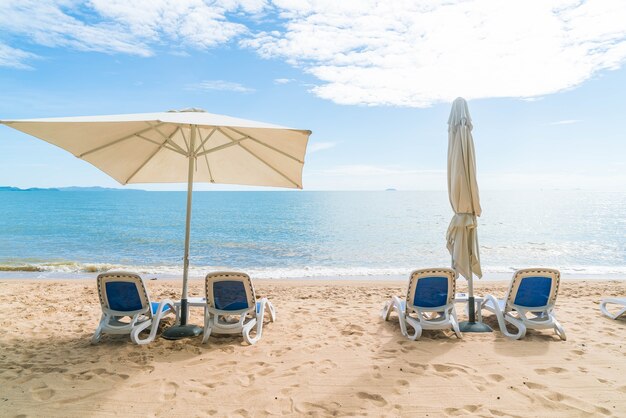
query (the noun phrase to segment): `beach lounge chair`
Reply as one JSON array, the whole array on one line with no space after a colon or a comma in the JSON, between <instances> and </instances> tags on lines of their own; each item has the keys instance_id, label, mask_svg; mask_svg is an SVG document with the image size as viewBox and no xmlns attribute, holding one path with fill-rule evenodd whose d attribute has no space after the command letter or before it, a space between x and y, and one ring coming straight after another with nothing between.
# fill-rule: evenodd
<instances>
[{"instance_id":1,"label":"beach lounge chair","mask_svg":"<svg viewBox=\"0 0 626 418\"><path fill-rule=\"evenodd\" d=\"M622 315L626 314L626 298L606 298L601 300L600 306L600 310L601 310L603 314L612 319L616 319ZM607 304L614 304L621 308L617 313L611 313L607 308Z\"/></svg>"},{"instance_id":2,"label":"beach lounge chair","mask_svg":"<svg viewBox=\"0 0 626 418\"><path fill-rule=\"evenodd\" d=\"M482 308L496 315L501 332L507 337L513 339L519 339L525 336L527 329L553 329L562 340L566 340L566 335L563 328L556 318L554 311L560 280L560 271L552 269L523 269L515 272L505 299L497 299L491 295L487 295ZM510 333L506 327L507 322L517 328L517 333Z\"/></svg>"},{"instance_id":3,"label":"beach lounge chair","mask_svg":"<svg viewBox=\"0 0 626 418\"><path fill-rule=\"evenodd\" d=\"M132 341L137 344L147 344L155 339L160 320L164 315L175 312L174 303L168 299L160 302L151 302L145 285L141 277L137 274L124 272L108 272L98 275L97 279L98 291L102 312L101 320L91 340L91 344L96 344L103 333L114 334L129 334ZM149 336L143 339L138 335L147 328L151 328ZM130 317L129 321L122 321L126 317Z\"/></svg>"},{"instance_id":4,"label":"beach lounge chair","mask_svg":"<svg viewBox=\"0 0 626 418\"><path fill-rule=\"evenodd\" d=\"M273 306L267 298L263 298L257 301L251 279L247 274L238 272L214 272L207 275L205 281L207 306L205 308L205 314L203 344L207 341L212 333L221 334L242 334L245 341L249 344L254 344L262 337L263 323L266 307L269 311L271 323L275 321L275 311ZM254 328L256 332L254 336L250 335Z\"/></svg>"},{"instance_id":5,"label":"beach lounge chair","mask_svg":"<svg viewBox=\"0 0 626 418\"><path fill-rule=\"evenodd\" d=\"M384 320L389 320L391 312L395 310L398 315L402 334L413 341L420 338L423 329L452 329L458 338L462 338L454 305L456 272L450 269L442 268L440 269L424 269L415 271L411 274L405 301L394 295L385 305L381 314ZM408 325L415 330L411 335L408 331Z\"/></svg>"}]
</instances>

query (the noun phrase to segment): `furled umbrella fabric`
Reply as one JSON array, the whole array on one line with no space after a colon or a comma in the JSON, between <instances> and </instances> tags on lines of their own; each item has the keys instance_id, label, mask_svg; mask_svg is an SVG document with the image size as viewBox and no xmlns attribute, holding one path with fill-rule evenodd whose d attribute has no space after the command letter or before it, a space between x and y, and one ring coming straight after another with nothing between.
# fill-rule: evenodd
<instances>
[{"instance_id":1,"label":"furled umbrella fabric","mask_svg":"<svg viewBox=\"0 0 626 418\"><path fill-rule=\"evenodd\" d=\"M188 184L187 207L181 319L181 324L185 326L187 318L187 291L189 242L192 188L193 181L200 182L295 188L302 189L302 173L305 153L310 131L287 128L281 126L213 114L197 109L154 113L17 120L0 120L4 124L60 147L100 169L122 184L137 183L175 183L184 182Z\"/></svg>"},{"instance_id":2,"label":"furled umbrella fabric","mask_svg":"<svg viewBox=\"0 0 626 418\"><path fill-rule=\"evenodd\" d=\"M452 266L457 272L468 280L470 295L473 299L473 274L482 278L477 235L477 216L481 216L481 209L476 174L476 169L474 145L472 135L472 123L467 103L463 98L457 98L453 103L448 123L448 187L450 203L455 213L447 231L447 247L452 257Z\"/></svg>"}]
</instances>

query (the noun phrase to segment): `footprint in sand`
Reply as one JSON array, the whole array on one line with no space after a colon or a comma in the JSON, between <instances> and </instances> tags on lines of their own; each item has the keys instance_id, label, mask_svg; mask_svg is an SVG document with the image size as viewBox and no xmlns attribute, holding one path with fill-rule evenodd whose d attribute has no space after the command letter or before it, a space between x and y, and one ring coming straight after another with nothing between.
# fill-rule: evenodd
<instances>
[{"instance_id":1,"label":"footprint in sand","mask_svg":"<svg viewBox=\"0 0 626 418\"><path fill-rule=\"evenodd\" d=\"M542 368L534 369L535 372L540 375L544 375L553 373L556 374L562 373L567 371L568 370L560 367L550 367L548 368Z\"/></svg>"},{"instance_id":2,"label":"footprint in sand","mask_svg":"<svg viewBox=\"0 0 626 418\"><path fill-rule=\"evenodd\" d=\"M353 324L346 326L340 333L344 336L348 336L352 335L361 336L364 334L365 329L358 325Z\"/></svg>"},{"instance_id":3,"label":"footprint in sand","mask_svg":"<svg viewBox=\"0 0 626 418\"><path fill-rule=\"evenodd\" d=\"M524 386L530 390L530 393L525 393L525 391L514 387L513 390L527 398L533 404L538 403L543 407L553 409L555 405L566 406L573 411L576 410L584 415L595 414L609 415L612 413L607 409L597 405L590 404L581 400L559 392L550 390L544 385L532 382L524 382Z\"/></svg>"},{"instance_id":4,"label":"footprint in sand","mask_svg":"<svg viewBox=\"0 0 626 418\"><path fill-rule=\"evenodd\" d=\"M235 411L233 416L240 416L246 418L251 416L250 412L245 409L241 408Z\"/></svg>"},{"instance_id":5,"label":"footprint in sand","mask_svg":"<svg viewBox=\"0 0 626 418\"><path fill-rule=\"evenodd\" d=\"M547 387L546 386L541 384L528 381L529 382L524 382L524 383L528 388L533 390L538 389L547 389Z\"/></svg>"},{"instance_id":6,"label":"footprint in sand","mask_svg":"<svg viewBox=\"0 0 626 418\"><path fill-rule=\"evenodd\" d=\"M482 406L483 405L465 405L464 407L460 408L447 408L443 411L448 415L459 416L466 416L471 415L477 412Z\"/></svg>"},{"instance_id":7,"label":"footprint in sand","mask_svg":"<svg viewBox=\"0 0 626 418\"><path fill-rule=\"evenodd\" d=\"M249 375L245 375L237 377L236 380L240 386L244 387L248 387L251 386L254 382L256 378L254 374L247 374Z\"/></svg>"},{"instance_id":8,"label":"footprint in sand","mask_svg":"<svg viewBox=\"0 0 626 418\"><path fill-rule=\"evenodd\" d=\"M407 390L410 384L409 381L403 379L399 379L395 381L394 390L393 390L396 395L402 395L407 393Z\"/></svg>"},{"instance_id":9,"label":"footprint in sand","mask_svg":"<svg viewBox=\"0 0 626 418\"><path fill-rule=\"evenodd\" d=\"M34 400L41 401L45 401L50 399L55 393L55 391L47 386L44 382L37 384L30 389L31 395Z\"/></svg>"},{"instance_id":10,"label":"footprint in sand","mask_svg":"<svg viewBox=\"0 0 626 418\"><path fill-rule=\"evenodd\" d=\"M161 393L162 400L171 400L175 398L179 387L179 385L173 382L167 382L162 386Z\"/></svg>"},{"instance_id":11,"label":"footprint in sand","mask_svg":"<svg viewBox=\"0 0 626 418\"><path fill-rule=\"evenodd\" d=\"M382 407L387 405L387 402L381 395L377 394L373 394L365 392L358 392L357 395L360 399L364 399L370 401L377 406Z\"/></svg>"}]
</instances>

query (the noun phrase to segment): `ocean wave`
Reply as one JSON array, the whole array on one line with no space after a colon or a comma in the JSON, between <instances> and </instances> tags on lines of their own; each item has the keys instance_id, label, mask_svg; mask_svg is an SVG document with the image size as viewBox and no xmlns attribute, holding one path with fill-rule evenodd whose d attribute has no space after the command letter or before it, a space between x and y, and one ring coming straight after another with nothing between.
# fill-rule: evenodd
<instances>
[{"instance_id":1,"label":"ocean wave","mask_svg":"<svg viewBox=\"0 0 626 418\"><path fill-rule=\"evenodd\" d=\"M183 272L182 265L129 265L105 263L51 262L40 263L20 263L0 264L0 277L7 277L17 276L22 277L56 278L91 277L97 273L112 271L132 271L149 277L176 278L181 277ZM192 266L188 275L193 278L202 278L210 271L239 270L246 270L252 277L264 279L317 278L321 279L344 278L398 278L407 277L414 269L434 266L410 266L387 268L360 267L356 266L348 267L311 266L277 268L271 267L259 267L235 268L228 266ZM559 269L564 277L595 276L626 278L626 266L600 266L577 265L573 266L549 266ZM487 279L492 278L503 279L518 269L530 267L525 265L495 266L483 266L483 277Z\"/></svg>"}]
</instances>

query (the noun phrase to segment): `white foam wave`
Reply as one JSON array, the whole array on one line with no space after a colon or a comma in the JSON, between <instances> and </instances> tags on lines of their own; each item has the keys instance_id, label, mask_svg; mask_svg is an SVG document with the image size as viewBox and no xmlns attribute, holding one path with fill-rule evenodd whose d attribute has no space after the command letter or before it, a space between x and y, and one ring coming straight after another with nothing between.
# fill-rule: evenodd
<instances>
[{"instance_id":1,"label":"white foam wave","mask_svg":"<svg viewBox=\"0 0 626 418\"><path fill-rule=\"evenodd\" d=\"M253 267L242 269L229 266L192 266L188 275L192 278L203 278L209 271L244 270L255 278L270 279L313 278L327 279L338 278L407 278L411 271L418 268L433 267L417 265L391 268L310 266L277 268L271 267ZM92 277L97 273L116 270L133 271L148 277L173 278L178 278L182 276L182 266L172 265L129 265L101 263L56 262L54 263L37 263L0 265L0 277L36 277L40 278L81 277ZM626 279L626 266L594 266L578 265L576 266L548 266L560 270L564 278L570 277L591 276ZM505 279L517 269L529 267L525 265L495 266L483 266L483 279Z\"/></svg>"}]
</instances>

